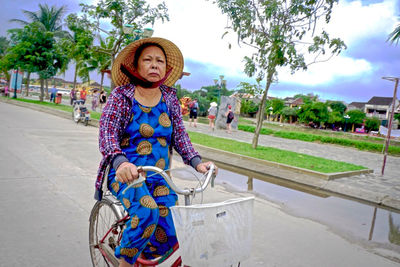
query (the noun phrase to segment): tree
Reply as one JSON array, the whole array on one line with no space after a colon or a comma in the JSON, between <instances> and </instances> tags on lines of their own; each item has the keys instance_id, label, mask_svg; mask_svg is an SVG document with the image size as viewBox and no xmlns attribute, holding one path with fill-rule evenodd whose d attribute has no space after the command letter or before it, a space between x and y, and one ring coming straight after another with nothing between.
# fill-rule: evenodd
<instances>
[{"instance_id":1,"label":"tree","mask_svg":"<svg viewBox=\"0 0 400 267\"><path fill-rule=\"evenodd\" d=\"M297 115L296 109L294 108L288 107L284 107L281 112L282 114L285 118L289 118L289 123L292 123L293 121L293 117Z\"/></svg>"},{"instance_id":2,"label":"tree","mask_svg":"<svg viewBox=\"0 0 400 267\"><path fill-rule=\"evenodd\" d=\"M22 25L22 26L26 26L34 22L35 22L42 31L51 32L56 39L68 36L68 32L62 30L62 18L66 9L65 5L58 8L54 6L49 7L46 3L45 5L39 4L39 11L35 12L24 10L22 10L24 14L28 17L30 21L26 21L18 19L11 19L10 22L16 22ZM27 79L28 83L26 83L26 95L28 95L30 76L31 71L28 71ZM11 29L10 32L17 32L23 29ZM46 89L46 95L48 98L48 92Z\"/></svg>"},{"instance_id":3,"label":"tree","mask_svg":"<svg viewBox=\"0 0 400 267\"><path fill-rule=\"evenodd\" d=\"M147 25L153 25L157 19L165 20L169 20L165 3L158 4L156 8L152 8L143 0L101 0L95 5L89 5L81 3L82 11L88 18L89 26L93 26L94 33L102 34L106 34L108 39L112 44L111 48L106 48L99 46L94 46L94 51L107 55L111 59L110 66L113 64L115 57L121 49L131 41L123 31L123 26L127 24L133 26L133 30L142 30ZM100 25L100 21L103 21L108 19L111 25L110 30L105 30L105 28ZM115 87L111 80L111 89ZM108 29L110 25L107 23Z\"/></svg>"},{"instance_id":4,"label":"tree","mask_svg":"<svg viewBox=\"0 0 400 267\"><path fill-rule=\"evenodd\" d=\"M73 88L76 89L77 75L84 81L90 81L89 74L91 70L96 69L89 62L92 56L91 51L93 44L94 38L90 28L87 27L87 21L79 18L76 14L71 14L67 16L66 21L68 29L72 32L72 35L66 38L63 38L62 44L64 49L67 53L69 58L75 62L74 81Z\"/></svg>"},{"instance_id":5,"label":"tree","mask_svg":"<svg viewBox=\"0 0 400 267\"><path fill-rule=\"evenodd\" d=\"M370 131L374 131L378 130L380 125L380 121L379 118L375 117L370 117L365 120L365 127L368 132Z\"/></svg>"},{"instance_id":6,"label":"tree","mask_svg":"<svg viewBox=\"0 0 400 267\"><path fill-rule=\"evenodd\" d=\"M302 122L309 123L311 122L316 124L319 125L323 123L328 122L329 116L329 112L326 103L318 102L311 102L313 103L309 103L302 105L301 109L298 110L298 116L300 121Z\"/></svg>"},{"instance_id":7,"label":"tree","mask_svg":"<svg viewBox=\"0 0 400 267\"><path fill-rule=\"evenodd\" d=\"M350 117L347 122L351 124L352 124L352 133L354 130L354 125L357 124L362 124L365 118L366 118L366 114L363 111L355 109L356 110L351 110L347 112L346 111L346 116L347 115Z\"/></svg>"},{"instance_id":8,"label":"tree","mask_svg":"<svg viewBox=\"0 0 400 267\"><path fill-rule=\"evenodd\" d=\"M10 65L5 61L7 60L6 57L7 51L10 45L10 41L5 37L1 36L3 37L0 37L0 74L1 74L5 75L8 82L9 82L10 78L10 74L8 72L8 67L6 66Z\"/></svg>"},{"instance_id":9,"label":"tree","mask_svg":"<svg viewBox=\"0 0 400 267\"><path fill-rule=\"evenodd\" d=\"M329 101L328 103L329 107L333 110L331 111L336 111L341 115L343 115L345 111L347 108L347 107L343 102L339 101Z\"/></svg>"},{"instance_id":10,"label":"tree","mask_svg":"<svg viewBox=\"0 0 400 267\"><path fill-rule=\"evenodd\" d=\"M30 72L36 72L39 76L41 83L41 90L40 101L43 101L44 93L44 81L49 78L55 75L59 69L62 69L65 65L67 61L67 57L62 51L61 47L55 42L54 33L46 31L44 31L40 23L35 22L24 27L23 31L18 31L16 39L20 41L10 48L10 51L7 55L9 64L18 68L22 68Z\"/></svg>"},{"instance_id":11,"label":"tree","mask_svg":"<svg viewBox=\"0 0 400 267\"><path fill-rule=\"evenodd\" d=\"M398 121L400 124L400 113L395 113L394 115L394 119Z\"/></svg>"},{"instance_id":12,"label":"tree","mask_svg":"<svg viewBox=\"0 0 400 267\"><path fill-rule=\"evenodd\" d=\"M331 56L339 54L346 45L338 38L330 38L327 32L323 30L317 35L316 31L317 22L324 18L325 23L329 23L333 6L338 0L283 1L277 0L251 0L247 1L239 0L214 0L223 12L228 15L231 25L228 25L228 31L232 30L238 34L238 42L252 47L255 51L250 57L246 56L244 72L250 77L256 76L257 82L266 79L266 84L259 111L264 109L269 88L276 77L278 67L289 67L293 73L301 69L306 70L308 66L303 53L304 49L315 56L312 63L328 59L326 54L330 52ZM257 125L252 144L253 148L257 147L259 134L262 126L263 115L260 111L257 117ZM311 41L307 43L307 38L313 37ZM325 57L321 60L320 56Z\"/></svg>"}]
</instances>

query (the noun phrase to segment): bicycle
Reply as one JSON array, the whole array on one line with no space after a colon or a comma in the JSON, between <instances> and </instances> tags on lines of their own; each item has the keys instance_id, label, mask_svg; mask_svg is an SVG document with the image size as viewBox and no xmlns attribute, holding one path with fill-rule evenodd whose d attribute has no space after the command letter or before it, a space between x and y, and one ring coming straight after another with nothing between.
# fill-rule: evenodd
<instances>
[{"instance_id":1,"label":"bicycle","mask_svg":"<svg viewBox=\"0 0 400 267\"><path fill-rule=\"evenodd\" d=\"M130 218L124 209L122 205L108 189L105 189L102 199L96 202L92 209L89 219L89 247L93 266L119 266L119 260L115 257L114 252L121 239L125 224ZM145 172L150 171L160 174L174 191L178 194L184 195L185 199L185 206L190 205L190 197L205 190L210 182L212 187L214 186L215 172L215 166L211 163L204 182L199 188L182 189L177 187L173 182L169 175L163 170L157 167L151 166L138 167ZM140 264L148 266L155 266L163 262L176 252L179 247L178 243L163 256L153 260L146 260L139 257L134 266L141 266ZM139 178L128 186L125 190L140 183L144 182L146 178L139 174ZM181 257L178 257L171 266L177 267L182 265Z\"/></svg>"}]
</instances>

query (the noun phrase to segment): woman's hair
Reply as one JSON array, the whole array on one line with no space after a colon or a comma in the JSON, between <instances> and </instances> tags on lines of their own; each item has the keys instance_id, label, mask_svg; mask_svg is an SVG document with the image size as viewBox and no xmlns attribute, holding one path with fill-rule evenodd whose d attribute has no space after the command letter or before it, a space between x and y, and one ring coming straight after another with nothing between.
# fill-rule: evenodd
<instances>
[{"instance_id":1,"label":"woman's hair","mask_svg":"<svg viewBox=\"0 0 400 267\"><path fill-rule=\"evenodd\" d=\"M145 43L137 48L135 52L133 65L136 69L138 66L138 61L140 56L145 48L152 46L155 46L161 49L165 57L166 63L166 65L168 65L166 53L162 46L156 43Z\"/></svg>"}]
</instances>

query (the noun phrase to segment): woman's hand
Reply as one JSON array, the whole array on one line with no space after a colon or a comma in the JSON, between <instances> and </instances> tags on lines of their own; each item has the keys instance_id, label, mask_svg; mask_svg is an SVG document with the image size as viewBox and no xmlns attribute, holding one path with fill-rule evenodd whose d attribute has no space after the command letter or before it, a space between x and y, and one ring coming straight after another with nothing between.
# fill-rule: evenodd
<instances>
[{"instance_id":1,"label":"woman's hand","mask_svg":"<svg viewBox=\"0 0 400 267\"><path fill-rule=\"evenodd\" d=\"M210 162L203 162L197 165L196 168L197 171L204 174L205 173L209 170L209 166L210 164L214 164L215 168L216 169L214 171L216 176L218 173L218 168L213 162L209 161Z\"/></svg>"},{"instance_id":2,"label":"woman's hand","mask_svg":"<svg viewBox=\"0 0 400 267\"><path fill-rule=\"evenodd\" d=\"M138 178L138 172L137 167L133 164L129 162L123 162L118 168L116 171L116 175L117 179L116 180L120 181L122 183L130 183L134 181L134 180Z\"/></svg>"}]
</instances>

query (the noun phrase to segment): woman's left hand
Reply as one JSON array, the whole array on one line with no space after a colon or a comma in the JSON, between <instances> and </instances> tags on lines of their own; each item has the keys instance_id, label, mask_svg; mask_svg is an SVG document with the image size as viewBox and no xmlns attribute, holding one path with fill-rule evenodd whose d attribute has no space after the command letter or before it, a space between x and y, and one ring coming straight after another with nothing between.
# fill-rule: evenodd
<instances>
[{"instance_id":1,"label":"woman's left hand","mask_svg":"<svg viewBox=\"0 0 400 267\"><path fill-rule=\"evenodd\" d=\"M201 173L205 173L209 170L209 166L210 164L214 164L215 168L215 174L216 176L218 172L218 168L213 162L209 161L210 162L203 162L199 164L196 166L196 170Z\"/></svg>"}]
</instances>

